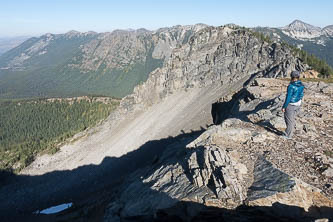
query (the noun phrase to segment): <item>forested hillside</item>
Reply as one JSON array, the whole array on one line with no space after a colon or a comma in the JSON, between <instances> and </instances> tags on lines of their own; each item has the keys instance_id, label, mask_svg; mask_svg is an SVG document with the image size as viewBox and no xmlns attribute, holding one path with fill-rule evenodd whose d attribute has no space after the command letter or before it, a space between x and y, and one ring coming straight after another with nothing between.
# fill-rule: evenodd
<instances>
[{"instance_id":1,"label":"forested hillside","mask_svg":"<svg viewBox=\"0 0 333 222\"><path fill-rule=\"evenodd\" d=\"M106 118L119 102L111 99L107 102L101 102L92 98L88 100L44 100L22 101L0 101L0 170L18 170L28 165L38 153L43 152L53 153L58 150L58 145L77 133L86 129L91 126L95 125L101 120Z\"/></svg>"}]
</instances>

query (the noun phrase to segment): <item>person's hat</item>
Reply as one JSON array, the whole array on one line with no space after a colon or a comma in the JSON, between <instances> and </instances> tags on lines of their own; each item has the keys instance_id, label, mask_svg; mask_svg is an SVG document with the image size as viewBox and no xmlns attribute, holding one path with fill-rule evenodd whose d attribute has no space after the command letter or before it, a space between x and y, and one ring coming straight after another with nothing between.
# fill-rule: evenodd
<instances>
[{"instance_id":1,"label":"person's hat","mask_svg":"<svg viewBox=\"0 0 333 222\"><path fill-rule=\"evenodd\" d=\"M299 78L300 76L300 72L298 71L292 71L291 73L291 77L294 78Z\"/></svg>"}]
</instances>

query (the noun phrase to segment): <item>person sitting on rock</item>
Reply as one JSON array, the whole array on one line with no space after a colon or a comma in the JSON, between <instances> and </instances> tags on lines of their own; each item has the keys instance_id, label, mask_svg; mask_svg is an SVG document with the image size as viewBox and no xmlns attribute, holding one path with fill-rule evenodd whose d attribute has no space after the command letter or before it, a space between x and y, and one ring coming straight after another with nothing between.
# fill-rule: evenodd
<instances>
[{"instance_id":1,"label":"person sitting on rock","mask_svg":"<svg viewBox=\"0 0 333 222\"><path fill-rule=\"evenodd\" d=\"M300 80L299 81L300 76L300 72L298 71L293 71L291 74L291 80L289 85L288 85L286 98L284 104L282 108L282 112L284 112L284 116L285 122L287 127L284 135L283 138L287 139L291 139L293 135L295 128L296 124L295 119L296 114L299 112L303 96L304 86Z\"/></svg>"}]
</instances>

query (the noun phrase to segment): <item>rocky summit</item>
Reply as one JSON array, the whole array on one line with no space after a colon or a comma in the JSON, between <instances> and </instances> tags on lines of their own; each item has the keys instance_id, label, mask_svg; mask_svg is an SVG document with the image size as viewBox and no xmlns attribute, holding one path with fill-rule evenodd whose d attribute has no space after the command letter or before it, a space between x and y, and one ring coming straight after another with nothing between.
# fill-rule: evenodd
<instances>
[{"instance_id":1,"label":"rocky summit","mask_svg":"<svg viewBox=\"0 0 333 222\"><path fill-rule=\"evenodd\" d=\"M232 96L221 98L217 108L221 124L211 126L199 136L186 135L168 146L163 153L153 159L151 165L133 172L118 189L114 199L107 205L104 221L219 221L255 221L259 220L290 221L308 221L333 219L333 178L331 174L333 164L332 153L333 85L321 83L305 83L306 89L302 110L298 117L296 135L292 140L284 140L281 136L285 126L281 109L288 82L280 80L259 78Z\"/></svg>"}]
</instances>

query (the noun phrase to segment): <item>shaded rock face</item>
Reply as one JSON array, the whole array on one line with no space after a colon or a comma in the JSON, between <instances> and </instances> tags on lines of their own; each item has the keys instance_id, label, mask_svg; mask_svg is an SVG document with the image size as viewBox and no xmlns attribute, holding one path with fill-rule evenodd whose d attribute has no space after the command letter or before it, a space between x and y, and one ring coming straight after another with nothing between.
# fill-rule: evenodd
<instances>
[{"instance_id":1,"label":"shaded rock face","mask_svg":"<svg viewBox=\"0 0 333 222\"><path fill-rule=\"evenodd\" d=\"M197 143L194 141L186 147L182 144L175 144L168 147L164 153L151 168L142 169L130 176L129 178L120 189L121 194L118 199L112 202L106 215L106 221L115 221L120 218L126 218L141 215L148 215L156 213L157 210L171 207L180 201L186 201L199 203L207 206L211 206L227 208L233 208L239 206L245 199L245 191L240 182L243 178L246 171L246 167L236 161L236 160L227 150L208 144L206 145L200 138ZM241 168L245 168L242 172Z\"/></svg>"},{"instance_id":2,"label":"shaded rock face","mask_svg":"<svg viewBox=\"0 0 333 222\"><path fill-rule=\"evenodd\" d=\"M253 172L249 171L245 165L241 163L240 155L237 151L225 148L234 143L243 143L235 139L227 145L224 140L224 146L219 143L217 138L223 138L225 131L240 123L231 119L226 124L212 127L185 147L181 144L171 144L159 159L150 167L139 170L128 177L119 190L119 196L110 203L104 217L104 221L158 221L162 219L185 221L191 221L222 218L230 220L238 218L244 221L253 221L259 218L267 220L272 219L279 221L284 221L292 219L296 221L306 221L318 218L330 218L333 211L333 202L321 194L320 190L309 185L279 170L261 155L255 162ZM249 185L244 181L253 174L253 182ZM255 134L248 138L254 138ZM220 145L211 145L216 143Z\"/></svg>"},{"instance_id":3,"label":"shaded rock face","mask_svg":"<svg viewBox=\"0 0 333 222\"><path fill-rule=\"evenodd\" d=\"M312 217L331 217L333 210L333 201L327 198L320 193L320 190L313 187L301 181L291 177L275 167L269 162L262 157L259 157L255 164L254 173L254 182L249 188L247 200L247 205L252 206L271 206L275 203L279 203L291 206L298 206L307 211L311 208ZM301 212L295 211L294 212L288 211L279 212L280 216L299 217L303 216ZM331 208L331 210L320 210L321 207Z\"/></svg>"},{"instance_id":4,"label":"shaded rock face","mask_svg":"<svg viewBox=\"0 0 333 222\"><path fill-rule=\"evenodd\" d=\"M290 192L296 184L295 181L291 180L290 176L277 169L273 167L271 163L266 160L262 157L259 157L255 164L254 173L254 181L249 189L248 196L248 200L251 204L255 200L261 199L267 197L269 197L278 193L283 193Z\"/></svg>"}]
</instances>

